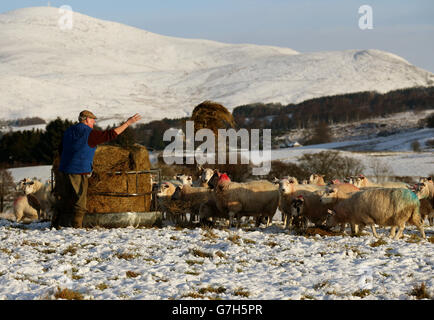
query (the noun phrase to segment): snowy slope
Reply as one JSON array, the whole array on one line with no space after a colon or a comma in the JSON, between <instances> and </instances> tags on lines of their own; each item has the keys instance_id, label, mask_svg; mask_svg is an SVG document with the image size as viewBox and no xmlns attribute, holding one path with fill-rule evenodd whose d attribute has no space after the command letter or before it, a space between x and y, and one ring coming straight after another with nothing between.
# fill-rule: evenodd
<instances>
[{"instance_id":1,"label":"snowy slope","mask_svg":"<svg viewBox=\"0 0 434 320\"><path fill-rule=\"evenodd\" d=\"M298 236L282 230L281 222L275 221L273 227L250 230L220 229L186 229L170 227L142 229L49 229L49 223L35 223L25 226L0 219L0 300L25 300L56 299L56 293L66 288L80 294L83 299L99 300L152 299L196 299L200 300L217 299L269 299L286 300L291 299L348 300L371 299L375 300L416 299L410 292L425 283L428 294L433 298L434 272L433 244L426 240L421 241L415 227L407 227L401 240L391 240L387 238L388 228L378 228L379 235L383 237L380 243L367 230L362 237L338 236ZM428 238L433 238L434 227L426 227L425 231Z\"/></svg>"},{"instance_id":2,"label":"snowy slope","mask_svg":"<svg viewBox=\"0 0 434 320\"><path fill-rule=\"evenodd\" d=\"M57 8L35 7L0 14L0 118L10 119L37 116L50 120L59 116L75 120L78 113L85 105L103 119L123 119L136 111L142 113L146 121L168 117L172 118L188 115L197 104L208 99L221 102L230 109L238 105L253 102L298 102L314 97L367 90L387 91L405 87L434 85L434 75L416 67L396 55L376 50L352 50L332 52L299 53L291 49L247 44L234 45L205 40L183 39L163 36L117 23L100 20L78 13L73 14L73 30L62 31L57 24L61 16Z\"/></svg>"}]
</instances>

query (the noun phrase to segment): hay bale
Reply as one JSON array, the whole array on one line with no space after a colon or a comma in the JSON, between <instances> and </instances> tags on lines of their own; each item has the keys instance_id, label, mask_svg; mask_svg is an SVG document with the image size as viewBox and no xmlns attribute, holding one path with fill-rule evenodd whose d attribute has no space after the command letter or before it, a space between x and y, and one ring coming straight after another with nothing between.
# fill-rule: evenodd
<instances>
[{"instance_id":1,"label":"hay bale","mask_svg":"<svg viewBox=\"0 0 434 320\"><path fill-rule=\"evenodd\" d=\"M89 180L87 207L89 214L132 212L146 212L150 210L151 199L151 195L138 196L134 197L122 197L96 194L101 192L108 193L144 193L152 191L151 180L151 174L140 174L136 176L135 174L125 174L129 171L136 171L149 170L151 167L147 149L140 145L136 144L128 149L116 146L104 145L98 146L95 155L93 165L93 173ZM59 158L55 158L53 165L53 169L56 180L56 183L60 182L58 172ZM111 174L115 172L123 172L120 175ZM136 189L136 178L138 187Z\"/></svg>"},{"instance_id":2,"label":"hay bale","mask_svg":"<svg viewBox=\"0 0 434 320\"><path fill-rule=\"evenodd\" d=\"M129 171L134 171L149 170L151 166L147 149L143 146L137 145L130 149L106 145L108 146L99 146L96 151L93 166L94 170L92 176L89 180L88 199L87 207L89 213L105 213L128 212L145 212L150 210L151 196L149 195L133 197L117 197L95 194L100 192L141 193L151 192L151 174L138 174L140 175L125 174ZM115 172L123 172L121 175L111 174ZM137 180L137 189L136 186L136 178Z\"/></svg>"}]
</instances>

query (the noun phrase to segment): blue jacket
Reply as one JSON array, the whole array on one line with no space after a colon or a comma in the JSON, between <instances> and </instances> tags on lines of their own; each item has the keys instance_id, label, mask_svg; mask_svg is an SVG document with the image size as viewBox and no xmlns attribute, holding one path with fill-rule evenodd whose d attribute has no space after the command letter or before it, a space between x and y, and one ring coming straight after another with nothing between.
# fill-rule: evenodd
<instances>
[{"instance_id":1,"label":"blue jacket","mask_svg":"<svg viewBox=\"0 0 434 320\"><path fill-rule=\"evenodd\" d=\"M92 172L94 154L95 154L96 147L93 148L89 147L88 142L89 135L92 130L93 129L83 123L79 123L68 128L64 133L62 142L63 146L59 168L59 171L71 174L79 174Z\"/></svg>"}]
</instances>

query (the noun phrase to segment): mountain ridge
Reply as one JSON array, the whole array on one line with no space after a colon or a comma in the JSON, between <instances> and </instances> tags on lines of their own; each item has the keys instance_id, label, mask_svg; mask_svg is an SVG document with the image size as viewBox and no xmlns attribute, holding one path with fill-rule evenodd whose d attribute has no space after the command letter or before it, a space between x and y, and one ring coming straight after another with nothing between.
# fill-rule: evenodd
<instances>
[{"instance_id":1,"label":"mountain ridge","mask_svg":"<svg viewBox=\"0 0 434 320\"><path fill-rule=\"evenodd\" d=\"M94 111L100 118L113 119L123 119L133 113L140 112L149 120L188 116L195 106L206 99L220 102L231 110L236 106L256 102L266 102L296 103L307 99L329 95L363 91L375 91L382 92L409 87L434 85L434 74L412 65L402 58L392 53L371 49L301 53L289 48L243 44L227 44L209 40L178 38L160 35L144 30L114 22L97 19L74 12L72 30L62 31L57 24L61 15L57 8L35 7L6 12L0 15L0 118L9 119L37 116L50 120L58 116L75 120L79 111L86 107Z\"/></svg>"}]
</instances>

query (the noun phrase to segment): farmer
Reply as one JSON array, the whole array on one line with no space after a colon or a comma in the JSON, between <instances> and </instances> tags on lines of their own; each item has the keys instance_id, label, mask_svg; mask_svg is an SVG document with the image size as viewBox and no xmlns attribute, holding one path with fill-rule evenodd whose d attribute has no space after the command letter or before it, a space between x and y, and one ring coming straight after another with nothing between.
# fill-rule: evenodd
<instances>
[{"instance_id":1,"label":"farmer","mask_svg":"<svg viewBox=\"0 0 434 320\"><path fill-rule=\"evenodd\" d=\"M80 123L70 126L65 132L59 150L59 154L61 155L59 169L59 180L56 184L56 188L60 199L60 204L52 224L54 228L67 227L82 228L83 219L87 209L87 198L88 180L91 175L95 151L97 145L114 139L126 129L130 125L140 120L141 116L138 113L131 117L119 127L113 129L102 131L93 129L96 117L92 112L85 110L80 113L78 119Z\"/></svg>"}]
</instances>

